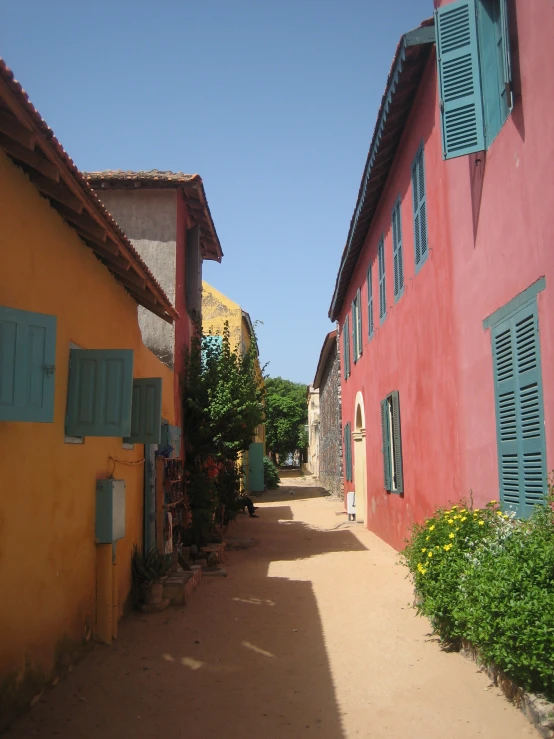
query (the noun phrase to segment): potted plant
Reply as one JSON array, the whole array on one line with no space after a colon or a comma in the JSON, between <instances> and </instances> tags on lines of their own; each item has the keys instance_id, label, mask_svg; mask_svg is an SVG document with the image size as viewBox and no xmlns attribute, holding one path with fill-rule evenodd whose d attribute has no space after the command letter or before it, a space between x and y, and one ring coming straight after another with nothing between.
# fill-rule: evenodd
<instances>
[{"instance_id":1,"label":"potted plant","mask_svg":"<svg viewBox=\"0 0 554 739\"><path fill-rule=\"evenodd\" d=\"M145 552L141 550L135 545L133 550L132 561L132 570L133 584L137 602L149 605L156 605L162 603L163 587L163 580L171 564L170 558L162 553L154 546Z\"/></svg>"}]
</instances>

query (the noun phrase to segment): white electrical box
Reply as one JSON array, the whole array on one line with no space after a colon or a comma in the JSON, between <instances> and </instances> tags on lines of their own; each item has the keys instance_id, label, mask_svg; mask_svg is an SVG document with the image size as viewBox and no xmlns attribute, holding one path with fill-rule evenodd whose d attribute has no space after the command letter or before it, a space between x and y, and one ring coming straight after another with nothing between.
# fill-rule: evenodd
<instances>
[{"instance_id":1,"label":"white electrical box","mask_svg":"<svg viewBox=\"0 0 554 739\"><path fill-rule=\"evenodd\" d=\"M347 492L347 511L349 519L354 518L356 513L355 500L355 492Z\"/></svg>"},{"instance_id":2,"label":"white electrical box","mask_svg":"<svg viewBox=\"0 0 554 739\"><path fill-rule=\"evenodd\" d=\"M111 543L125 537L126 500L125 502L125 480L103 479L97 480L96 489L96 543L101 544Z\"/></svg>"}]
</instances>

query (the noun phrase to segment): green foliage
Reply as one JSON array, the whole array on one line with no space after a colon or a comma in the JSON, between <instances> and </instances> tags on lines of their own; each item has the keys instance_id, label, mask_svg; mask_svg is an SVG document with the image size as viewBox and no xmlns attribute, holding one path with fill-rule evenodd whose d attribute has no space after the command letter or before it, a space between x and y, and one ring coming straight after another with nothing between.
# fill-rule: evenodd
<instances>
[{"instance_id":1,"label":"green foliage","mask_svg":"<svg viewBox=\"0 0 554 739\"><path fill-rule=\"evenodd\" d=\"M295 383L280 377L274 378L267 377L266 382L266 440L269 450L283 459L294 453L297 449L304 448L302 435L308 414L306 396L306 386L300 383Z\"/></svg>"},{"instance_id":2,"label":"green foliage","mask_svg":"<svg viewBox=\"0 0 554 739\"><path fill-rule=\"evenodd\" d=\"M280 483L280 479L277 468L273 461L268 457L264 456L263 460L264 468L264 484L265 488L270 489L276 489Z\"/></svg>"},{"instance_id":3,"label":"green foliage","mask_svg":"<svg viewBox=\"0 0 554 739\"><path fill-rule=\"evenodd\" d=\"M435 630L447 641L456 642L465 639L473 643L486 663L493 664L525 689L543 693L554 699L554 672L551 667L554 650L554 521L552 489L548 505L537 506L530 520L522 521L501 512L496 502L489 503L483 511L464 504L439 510L422 525L414 527L411 539L401 556L413 576L419 612L428 616Z\"/></svg>"},{"instance_id":4,"label":"green foliage","mask_svg":"<svg viewBox=\"0 0 554 739\"><path fill-rule=\"evenodd\" d=\"M133 549L132 558L132 573L134 581L138 584L156 582L163 578L167 572L171 563L169 557L160 553L156 547L152 546L149 550L145 552L141 550L135 545Z\"/></svg>"},{"instance_id":5,"label":"green foliage","mask_svg":"<svg viewBox=\"0 0 554 739\"><path fill-rule=\"evenodd\" d=\"M191 350L185 356L185 374L182 391L185 422L184 435L185 463L188 480L187 490L192 517L190 536L191 542L199 544L207 543L214 522L225 523L228 519L228 512L233 510L232 502L240 496L240 468L238 464L239 454L249 448L258 427L264 420L264 391L258 359L256 336L252 335L250 347L245 353L231 347L229 327L226 322L221 342L203 334L198 324L191 345Z\"/></svg>"}]
</instances>

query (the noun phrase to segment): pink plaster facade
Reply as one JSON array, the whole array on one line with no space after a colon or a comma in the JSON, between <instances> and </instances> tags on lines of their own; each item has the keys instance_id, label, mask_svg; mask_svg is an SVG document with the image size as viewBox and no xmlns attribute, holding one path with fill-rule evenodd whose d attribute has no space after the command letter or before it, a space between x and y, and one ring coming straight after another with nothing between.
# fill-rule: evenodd
<instances>
[{"instance_id":1,"label":"pink plaster facade","mask_svg":"<svg viewBox=\"0 0 554 739\"><path fill-rule=\"evenodd\" d=\"M340 331L351 308L357 289L361 288L363 351L347 380L342 377L343 427L349 422L356 431L356 398L363 397L366 456L366 526L397 548L401 548L413 522L421 521L437 507L472 493L476 507L498 497L499 485L491 331L483 328L483 320L543 276L547 287L537 295L539 322L547 464L550 470L554 456L554 389L550 381L554 364L554 324L550 282L554 266L554 211L551 194L554 177L554 101L545 91L554 89L554 66L544 62L554 34L554 14L542 2L509 2L515 101L512 113L487 151L443 161L435 49L429 58L382 194L356 265L338 318ZM402 496L384 490L380 402L395 389L399 392L400 402L404 487ZM415 273L411 166L422 140L424 144L429 257ZM391 216L394 204L400 194L405 291L395 304L393 292L393 259ZM377 246L382 233L385 240L387 316L380 322ZM368 338L367 270L373 263L374 335ZM354 482L346 482L346 492L354 489Z\"/></svg>"}]
</instances>

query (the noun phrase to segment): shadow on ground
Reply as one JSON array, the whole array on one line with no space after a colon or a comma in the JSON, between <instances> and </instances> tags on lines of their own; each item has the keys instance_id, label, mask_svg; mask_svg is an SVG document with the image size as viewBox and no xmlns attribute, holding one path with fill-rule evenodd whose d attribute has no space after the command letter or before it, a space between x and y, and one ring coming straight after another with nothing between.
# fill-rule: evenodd
<instances>
[{"instance_id":1,"label":"shadow on ground","mask_svg":"<svg viewBox=\"0 0 554 739\"><path fill-rule=\"evenodd\" d=\"M274 502L285 501L290 503L293 500L311 499L321 497L332 498L331 493L321 487L304 485L287 484L287 481L282 481L278 489L268 490L256 496L253 500L261 502ZM337 500L337 506L343 506L342 501Z\"/></svg>"},{"instance_id":2,"label":"shadow on ground","mask_svg":"<svg viewBox=\"0 0 554 739\"><path fill-rule=\"evenodd\" d=\"M6 735L6 739L27 739L32 736L77 739L148 739L164 736L187 739L275 739L303 737L313 732L326 739L345 739L318 607L310 580L297 579L300 567L293 562L338 551L357 551L366 549L350 531L328 531L314 528L294 519L290 506L262 506L258 520L242 516L232 527L233 537L254 538L258 544L246 550L229 552L227 565L229 578L204 579L188 606L149 616L134 614L122 622L118 643L110 648L97 646L64 682L48 692L28 716L21 720ZM292 577L270 577L270 566L276 561L286 562ZM302 489L301 495L314 496L309 489Z\"/></svg>"}]
</instances>

